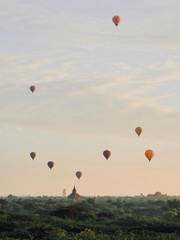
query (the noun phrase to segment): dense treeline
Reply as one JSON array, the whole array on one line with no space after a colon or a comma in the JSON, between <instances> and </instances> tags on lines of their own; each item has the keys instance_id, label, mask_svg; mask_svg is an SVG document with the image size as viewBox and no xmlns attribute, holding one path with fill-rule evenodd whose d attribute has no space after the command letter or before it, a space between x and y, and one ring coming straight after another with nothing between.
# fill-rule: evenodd
<instances>
[{"instance_id":1,"label":"dense treeline","mask_svg":"<svg viewBox=\"0 0 180 240\"><path fill-rule=\"evenodd\" d=\"M89 198L79 201L74 201L59 197L49 197L45 196L39 197L17 197L11 195L0 199L0 239L5 240L61 240L89 240L139 240L143 239L148 240L173 240L180 239L180 198L166 197L153 198L141 197L105 197Z\"/></svg>"}]
</instances>

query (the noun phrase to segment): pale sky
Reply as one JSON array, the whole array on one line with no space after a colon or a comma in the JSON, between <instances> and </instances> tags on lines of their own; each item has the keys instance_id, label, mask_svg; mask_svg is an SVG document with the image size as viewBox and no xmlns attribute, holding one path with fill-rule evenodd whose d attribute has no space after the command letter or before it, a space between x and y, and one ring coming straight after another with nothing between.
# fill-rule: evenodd
<instances>
[{"instance_id":1,"label":"pale sky","mask_svg":"<svg viewBox=\"0 0 180 240\"><path fill-rule=\"evenodd\" d=\"M180 195L180 62L180 0L174 0L75 0L0 0L0 128L0 143L1 147L0 166L0 196L12 195L50 195L55 196L62 195L63 188L69 194L75 185L79 193L84 196L95 195L114 195L118 196L146 194L158 191L172 195ZM153 149L155 154L150 163L143 153L148 149ZM121 15L122 21L117 28L111 20L114 15ZM103 152L106 148L113 153L107 161L103 156ZM143 132L139 138L133 129L138 126L143 127ZM75 175L76 171L82 171L83 175L79 181ZM47 165L47 161L54 161L54 166L51 171ZM33 150L37 155L33 161L29 155ZM32 84L36 86L36 90L33 94L29 88Z\"/></svg>"}]
</instances>

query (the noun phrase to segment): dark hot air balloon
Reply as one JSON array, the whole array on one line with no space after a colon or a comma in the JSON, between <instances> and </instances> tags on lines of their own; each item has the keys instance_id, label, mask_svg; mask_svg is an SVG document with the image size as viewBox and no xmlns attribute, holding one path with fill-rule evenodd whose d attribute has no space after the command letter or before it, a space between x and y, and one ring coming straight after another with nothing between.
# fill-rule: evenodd
<instances>
[{"instance_id":1,"label":"dark hot air balloon","mask_svg":"<svg viewBox=\"0 0 180 240\"><path fill-rule=\"evenodd\" d=\"M54 162L53 161L49 161L47 164L50 169L52 169L54 165Z\"/></svg>"},{"instance_id":2,"label":"dark hot air balloon","mask_svg":"<svg viewBox=\"0 0 180 240\"><path fill-rule=\"evenodd\" d=\"M138 136L140 136L143 130L141 127L137 127L136 126L135 131Z\"/></svg>"},{"instance_id":3,"label":"dark hot air balloon","mask_svg":"<svg viewBox=\"0 0 180 240\"><path fill-rule=\"evenodd\" d=\"M82 172L81 171L77 171L76 174L77 178L80 179L82 175Z\"/></svg>"},{"instance_id":4,"label":"dark hot air balloon","mask_svg":"<svg viewBox=\"0 0 180 240\"><path fill-rule=\"evenodd\" d=\"M35 152L31 152L30 155L30 156L33 160L36 156L36 153Z\"/></svg>"},{"instance_id":5,"label":"dark hot air balloon","mask_svg":"<svg viewBox=\"0 0 180 240\"><path fill-rule=\"evenodd\" d=\"M33 93L36 89L36 87L34 86L30 86L30 89Z\"/></svg>"},{"instance_id":6,"label":"dark hot air balloon","mask_svg":"<svg viewBox=\"0 0 180 240\"><path fill-rule=\"evenodd\" d=\"M111 155L111 151L107 150L106 149L103 153L104 157L108 160L108 159Z\"/></svg>"}]
</instances>

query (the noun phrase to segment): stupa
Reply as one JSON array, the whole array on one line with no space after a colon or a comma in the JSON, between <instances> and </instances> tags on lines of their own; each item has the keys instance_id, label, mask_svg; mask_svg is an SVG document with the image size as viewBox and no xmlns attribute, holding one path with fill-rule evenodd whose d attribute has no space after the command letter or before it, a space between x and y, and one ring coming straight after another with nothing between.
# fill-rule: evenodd
<instances>
[{"instance_id":1,"label":"stupa","mask_svg":"<svg viewBox=\"0 0 180 240\"><path fill-rule=\"evenodd\" d=\"M75 186L74 187L71 194L69 195L68 196L69 199L82 200L83 198L84 197L78 194L76 189Z\"/></svg>"}]
</instances>

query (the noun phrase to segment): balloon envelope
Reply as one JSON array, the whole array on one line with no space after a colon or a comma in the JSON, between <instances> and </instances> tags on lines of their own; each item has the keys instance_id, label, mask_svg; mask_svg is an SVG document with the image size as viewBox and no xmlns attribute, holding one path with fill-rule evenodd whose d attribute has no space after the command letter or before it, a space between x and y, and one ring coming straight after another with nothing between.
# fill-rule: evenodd
<instances>
[{"instance_id":1,"label":"balloon envelope","mask_svg":"<svg viewBox=\"0 0 180 240\"><path fill-rule=\"evenodd\" d=\"M155 154L153 150L149 149L145 151L145 155L149 161L151 160L154 155Z\"/></svg>"},{"instance_id":2,"label":"balloon envelope","mask_svg":"<svg viewBox=\"0 0 180 240\"><path fill-rule=\"evenodd\" d=\"M135 133L136 132L138 136L140 136L143 130L141 127L136 127L135 129Z\"/></svg>"},{"instance_id":3,"label":"balloon envelope","mask_svg":"<svg viewBox=\"0 0 180 240\"><path fill-rule=\"evenodd\" d=\"M121 21L121 17L117 15L115 15L116 16L113 16L112 21L117 27L118 25Z\"/></svg>"},{"instance_id":4,"label":"balloon envelope","mask_svg":"<svg viewBox=\"0 0 180 240\"><path fill-rule=\"evenodd\" d=\"M52 169L54 165L54 162L53 161L49 161L47 164L50 169Z\"/></svg>"},{"instance_id":5,"label":"balloon envelope","mask_svg":"<svg viewBox=\"0 0 180 240\"><path fill-rule=\"evenodd\" d=\"M31 152L30 155L33 160L36 156L36 153L35 152Z\"/></svg>"},{"instance_id":6,"label":"balloon envelope","mask_svg":"<svg viewBox=\"0 0 180 240\"><path fill-rule=\"evenodd\" d=\"M81 171L77 171L76 174L77 178L80 179L82 175L82 172Z\"/></svg>"},{"instance_id":7,"label":"balloon envelope","mask_svg":"<svg viewBox=\"0 0 180 240\"><path fill-rule=\"evenodd\" d=\"M111 151L107 150L106 149L103 153L104 156L107 160L111 155Z\"/></svg>"},{"instance_id":8,"label":"balloon envelope","mask_svg":"<svg viewBox=\"0 0 180 240\"><path fill-rule=\"evenodd\" d=\"M36 87L34 86L30 86L30 89L33 93L35 91Z\"/></svg>"}]
</instances>

